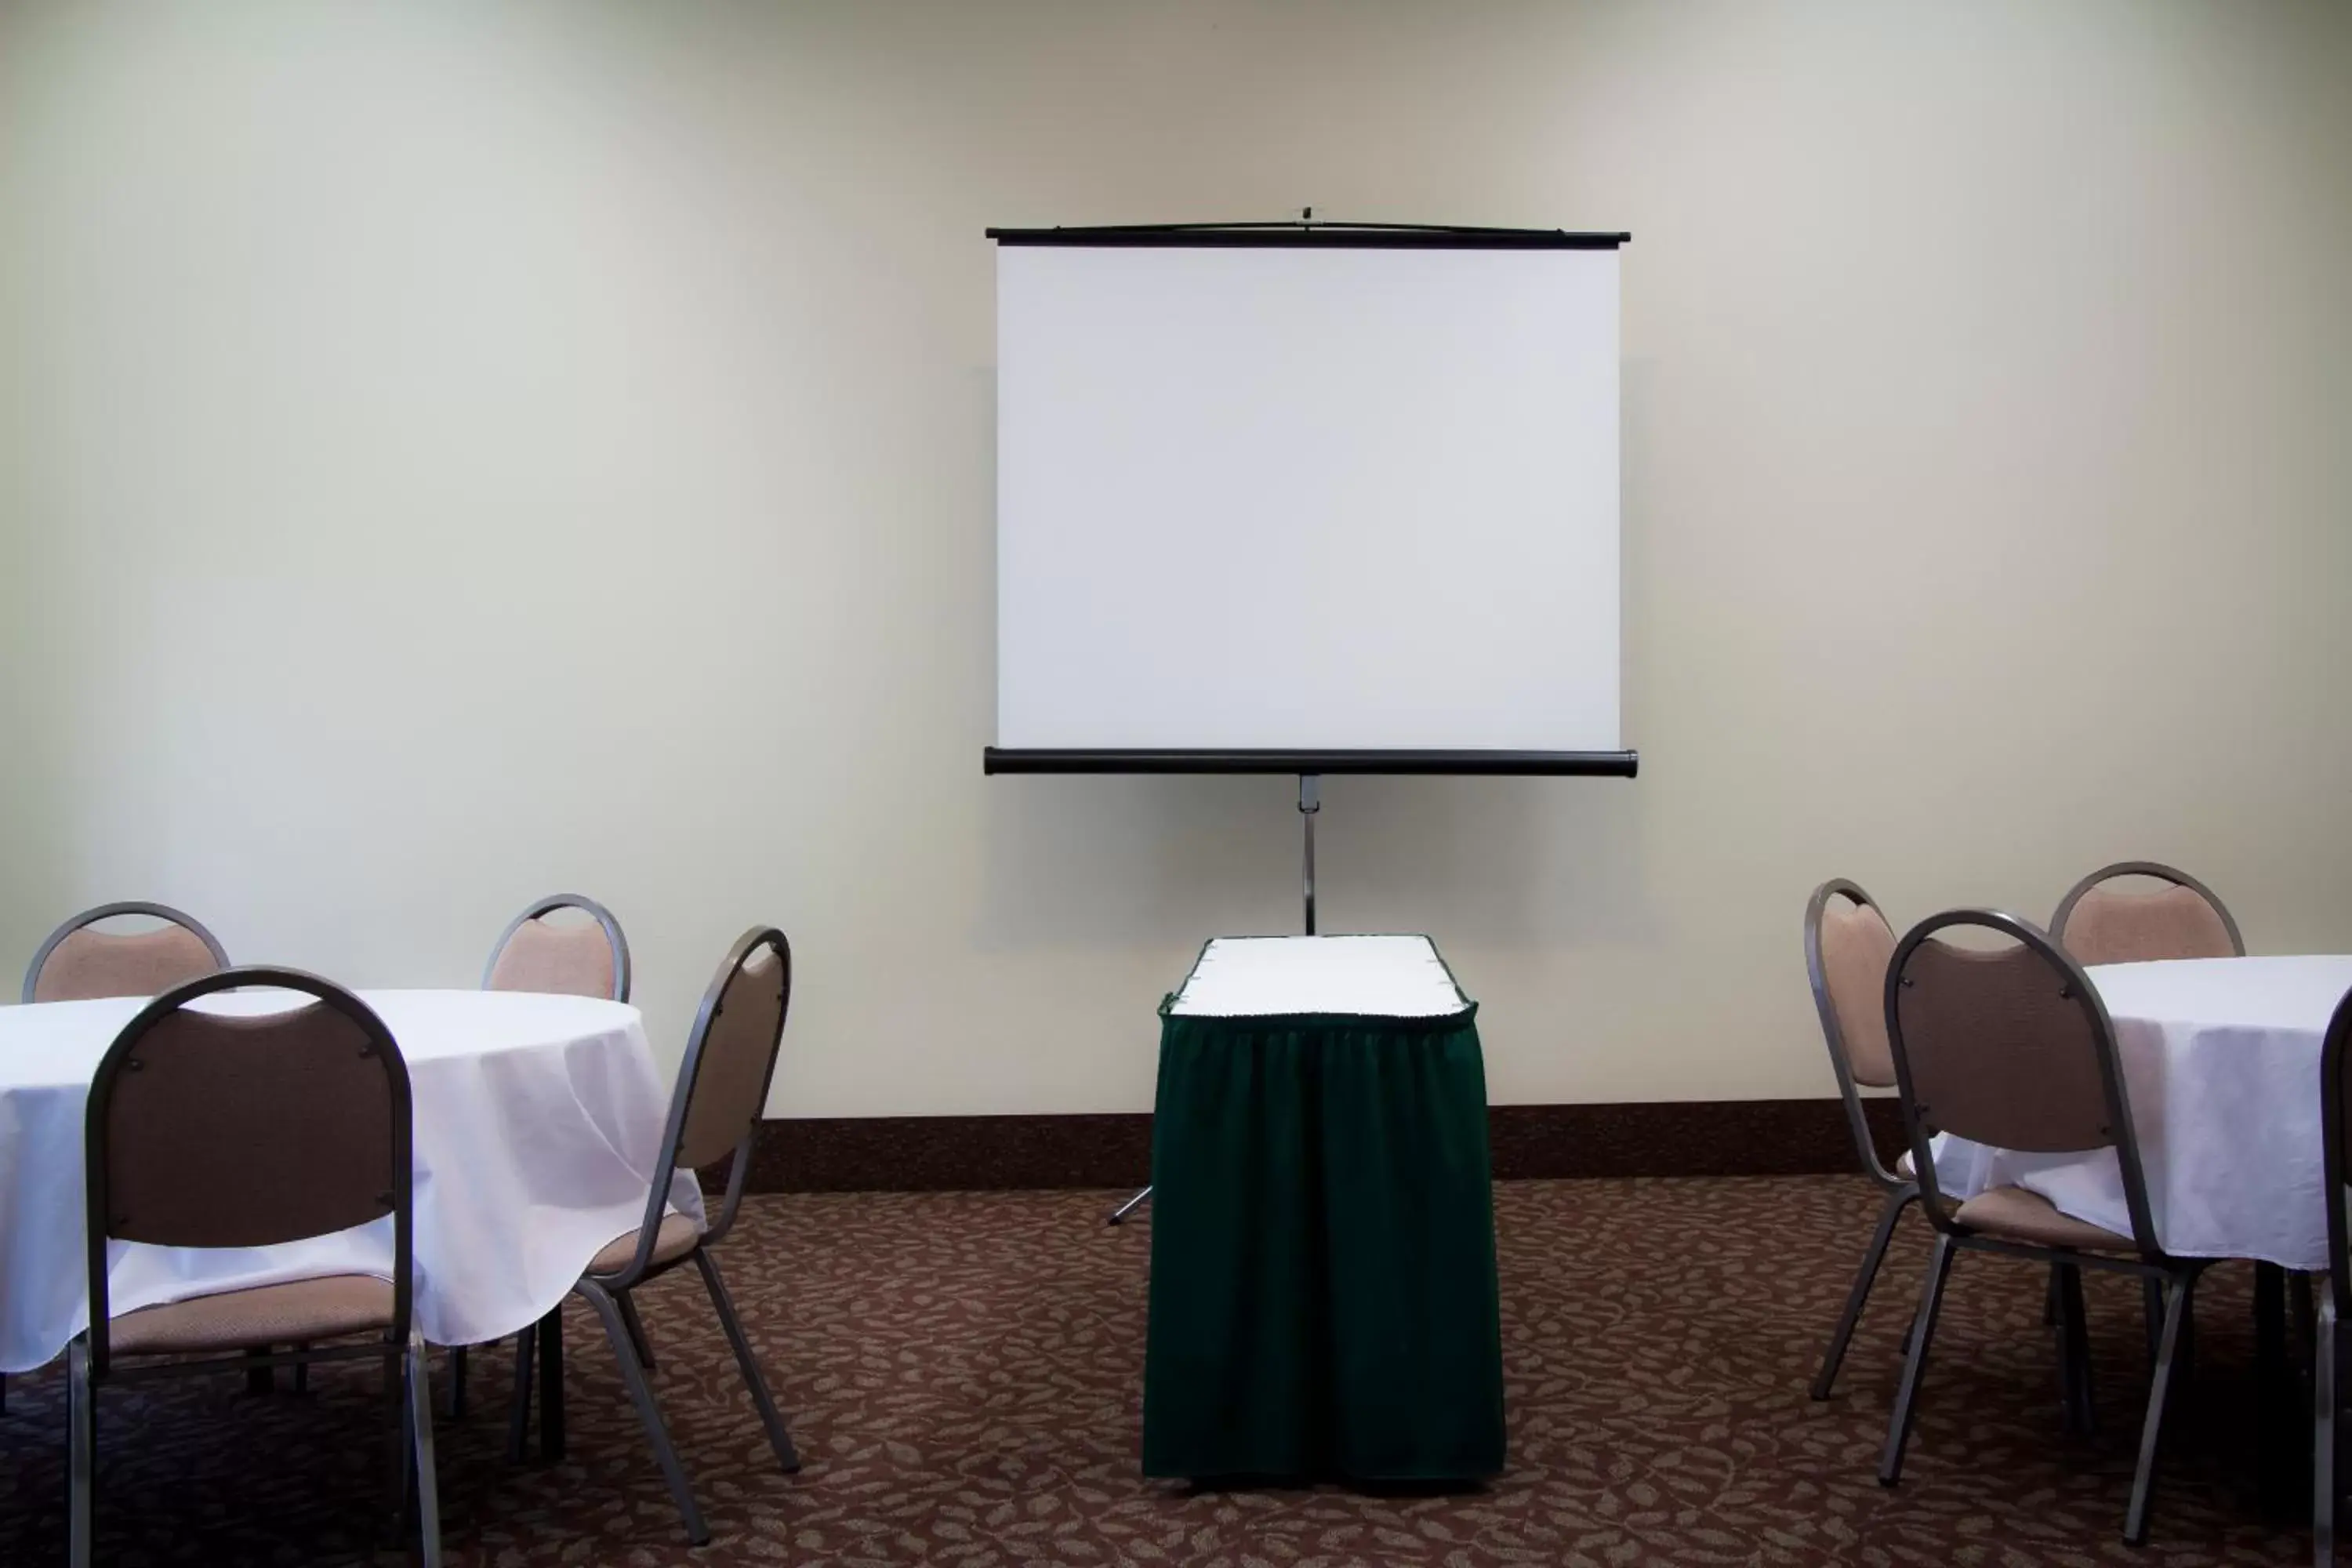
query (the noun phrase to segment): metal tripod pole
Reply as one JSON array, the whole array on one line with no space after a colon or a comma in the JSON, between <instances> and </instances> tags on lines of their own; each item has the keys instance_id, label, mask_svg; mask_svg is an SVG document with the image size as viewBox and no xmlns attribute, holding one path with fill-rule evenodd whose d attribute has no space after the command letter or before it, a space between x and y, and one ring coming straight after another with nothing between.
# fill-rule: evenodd
<instances>
[{"instance_id":1,"label":"metal tripod pole","mask_svg":"<svg viewBox=\"0 0 2352 1568\"><path fill-rule=\"evenodd\" d=\"M1302 888L1304 934L1310 936L1317 935L1315 867L1315 819L1319 811L1319 774L1299 774L1297 808L1303 826ZM1111 1212L1105 1223L1116 1227L1151 1196L1153 1188L1147 1184Z\"/></svg>"},{"instance_id":2,"label":"metal tripod pole","mask_svg":"<svg viewBox=\"0 0 2352 1568\"><path fill-rule=\"evenodd\" d=\"M1301 816L1303 830L1302 890L1303 896L1304 934L1310 936L1317 934L1315 862L1315 821L1319 810L1319 774L1300 774L1297 808Z\"/></svg>"}]
</instances>

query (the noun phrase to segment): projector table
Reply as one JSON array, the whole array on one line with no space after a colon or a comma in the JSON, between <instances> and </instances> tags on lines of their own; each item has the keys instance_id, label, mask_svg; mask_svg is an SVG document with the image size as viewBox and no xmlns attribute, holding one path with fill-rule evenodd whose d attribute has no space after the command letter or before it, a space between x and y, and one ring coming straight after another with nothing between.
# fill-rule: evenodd
<instances>
[{"instance_id":1,"label":"projector table","mask_svg":"<svg viewBox=\"0 0 2352 1568\"><path fill-rule=\"evenodd\" d=\"M1165 1000L1154 1129L1152 1243L1142 1468L1151 1477L1466 1481L1500 1471L1505 1447L1499 1321L1482 1056L1470 1003L1426 936L1219 938L1206 945L1182 987Z\"/></svg>"}]
</instances>

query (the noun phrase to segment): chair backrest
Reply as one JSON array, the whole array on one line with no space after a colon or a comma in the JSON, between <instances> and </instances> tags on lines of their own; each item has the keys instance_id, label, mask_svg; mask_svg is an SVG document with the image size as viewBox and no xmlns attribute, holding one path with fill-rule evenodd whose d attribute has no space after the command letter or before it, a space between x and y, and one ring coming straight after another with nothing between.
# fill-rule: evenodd
<instances>
[{"instance_id":1,"label":"chair backrest","mask_svg":"<svg viewBox=\"0 0 2352 1568\"><path fill-rule=\"evenodd\" d=\"M25 1004L109 997L154 995L176 984L228 967L228 957L214 935L193 917L170 907L142 900L101 905L77 914L56 929L37 951L22 982L21 999ZM148 929L125 931L99 930L100 924L125 919L142 919L158 922Z\"/></svg>"},{"instance_id":2,"label":"chair backrest","mask_svg":"<svg viewBox=\"0 0 2352 1568\"><path fill-rule=\"evenodd\" d=\"M286 969L247 966L206 975L159 995L120 1032L93 1075L84 1122L92 1357L104 1370L109 1239L199 1248L266 1247L324 1235L392 1216L394 1222L396 1326L389 1342L405 1342L410 1300L412 1184L410 1087L404 1062L388 1028L357 995L318 976ZM193 1006L199 999L239 987L268 987L310 998L289 1008L249 1016Z\"/></svg>"},{"instance_id":3,"label":"chair backrest","mask_svg":"<svg viewBox=\"0 0 2352 1568\"><path fill-rule=\"evenodd\" d=\"M2352 1322L2352 1215L2347 1215L2347 1201L2352 1201L2352 1151L2347 1151L2347 1139L2352 1139L2352 1110L2347 1095L2352 1095L2352 993L2347 993L2335 1010L2324 1037L2321 1073L2324 1188L2329 1260L2329 1289L2335 1296L2338 1323Z\"/></svg>"},{"instance_id":4,"label":"chair backrest","mask_svg":"<svg viewBox=\"0 0 2352 1568\"><path fill-rule=\"evenodd\" d=\"M481 982L486 990L583 995L626 1002L630 992L630 962L627 943L617 921L602 904L579 894L555 894L537 900L511 921L494 946ZM557 921L548 917L576 910L588 917L584 920Z\"/></svg>"},{"instance_id":5,"label":"chair backrest","mask_svg":"<svg viewBox=\"0 0 2352 1568\"><path fill-rule=\"evenodd\" d=\"M1858 1088L1892 1088L1895 1080L1891 1051L1887 1042L1884 997L1886 973L1896 936L1872 898L1855 883L1840 879L1825 882L1812 894L1805 914L1804 939L1808 973L1823 1035L1860 1156L1866 1170L1885 1183L1896 1180L1879 1160L1863 1108Z\"/></svg>"},{"instance_id":6,"label":"chair backrest","mask_svg":"<svg viewBox=\"0 0 2352 1568\"><path fill-rule=\"evenodd\" d=\"M2144 1254L2158 1250L2111 1019L2084 969L2041 930L2014 916L1987 910L1957 910L1924 920L1897 943L1885 981L1885 1007L1899 1092L1930 1217L1944 1221L1927 1145L1934 1134L1946 1131L1979 1143L2032 1153L2116 1149L2137 1239ZM1992 946L1962 945L1939 933L1965 931L1991 934Z\"/></svg>"},{"instance_id":7,"label":"chair backrest","mask_svg":"<svg viewBox=\"0 0 2352 1568\"><path fill-rule=\"evenodd\" d=\"M2076 961L2084 965L2159 960L2242 956L2246 949L2235 921L2212 889L2185 872L2154 861L2127 861L2106 866L2089 875L2069 890L2053 916L2050 934Z\"/></svg>"}]
</instances>

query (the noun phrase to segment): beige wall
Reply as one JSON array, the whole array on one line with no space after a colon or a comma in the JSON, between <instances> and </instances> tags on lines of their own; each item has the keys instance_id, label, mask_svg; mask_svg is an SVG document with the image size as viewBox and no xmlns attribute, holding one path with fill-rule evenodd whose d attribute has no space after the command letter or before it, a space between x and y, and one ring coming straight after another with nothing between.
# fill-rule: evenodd
<instances>
[{"instance_id":1,"label":"beige wall","mask_svg":"<svg viewBox=\"0 0 2352 1568\"><path fill-rule=\"evenodd\" d=\"M982 780L992 719L991 225L1323 216L1624 228L1628 721L1640 781L1328 781L1322 827L1328 924L1433 931L1479 997L1497 1100L1696 1099L1827 1093L1797 952L1803 896L1824 875L1858 877L1903 917L1979 900L2043 916L2076 872L2114 856L2177 858L2226 893L2258 950L2352 947L2352 5L2105 4L997 4L103 6L79 1L0 15L0 539L5 544L0 952L17 963L57 915L99 898L153 894L201 910L236 951L379 984L467 984L511 908L550 887L594 890L627 921L656 1035L672 1051L710 963L749 921L786 925L803 969L776 1110L794 1114L1120 1110L1150 1104L1157 1002L1203 936L1294 921L1296 822L1286 779Z\"/></svg>"}]
</instances>

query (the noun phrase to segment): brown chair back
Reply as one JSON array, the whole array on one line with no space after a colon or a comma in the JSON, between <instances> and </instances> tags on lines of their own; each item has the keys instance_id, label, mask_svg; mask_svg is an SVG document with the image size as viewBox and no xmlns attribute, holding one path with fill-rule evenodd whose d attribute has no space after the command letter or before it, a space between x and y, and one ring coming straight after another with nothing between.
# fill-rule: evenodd
<instances>
[{"instance_id":1,"label":"brown chair back","mask_svg":"<svg viewBox=\"0 0 2352 1568\"><path fill-rule=\"evenodd\" d=\"M509 923L493 950L481 983L486 990L582 995L626 1002L630 990L630 960L626 941L615 918L600 903L578 894L557 894L537 900ZM580 921L554 921L548 917L574 910L589 917Z\"/></svg>"},{"instance_id":2,"label":"brown chair back","mask_svg":"<svg viewBox=\"0 0 2352 1568\"><path fill-rule=\"evenodd\" d=\"M2052 917L2051 936L2081 964L2242 956L2246 949L2234 919L2210 889L2187 873L2154 861L2116 862L2091 874L2070 889Z\"/></svg>"},{"instance_id":3,"label":"brown chair back","mask_svg":"<svg viewBox=\"0 0 2352 1568\"><path fill-rule=\"evenodd\" d=\"M291 969L247 967L206 975L158 996L121 1031L93 1076L86 1110L85 1146L93 1357L102 1371L105 1356L107 1244L110 1238L177 1247L248 1247L288 1243L394 1217L395 1246L396 1344L406 1342L409 1299L412 1170L410 1091L405 1064L388 1028L357 996L326 980ZM310 998L290 1008L251 1016L217 1013L192 1005L201 998L237 987L268 987Z\"/></svg>"},{"instance_id":4,"label":"brown chair back","mask_svg":"<svg viewBox=\"0 0 2352 1568\"><path fill-rule=\"evenodd\" d=\"M170 907L145 901L124 901L98 906L72 917L54 931L37 950L24 977L20 996L26 1004L126 996L152 996L186 981L228 967L227 955L213 934L193 917ZM99 930L100 923L140 917L160 922L149 929L126 931Z\"/></svg>"},{"instance_id":5,"label":"brown chair back","mask_svg":"<svg viewBox=\"0 0 2352 1568\"><path fill-rule=\"evenodd\" d=\"M1866 1171L1888 1184L1899 1179L1880 1162L1862 1105L1859 1088L1892 1088L1895 1080L1891 1051L1887 1042L1884 1000L1886 972L1895 943L1895 935L1871 897L1856 884L1842 879L1825 882L1814 891L1806 910L1804 935L1808 973L1821 1025L1860 1157Z\"/></svg>"},{"instance_id":6,"label":"brown chair back","mask_svg":"<svg viewBox=\"0 0 2352 1568\"><path fill-rule=\"evenodd\" d=\"M2121 1165L2137 1240L2145 1253L2157 1251L2111 1020L2083 967L2031 922L1995 910L1958 910L1931 917L1913 929L1896 947L1886 979L1885 1007L1899 1089L1923 1189L1940 1221L1927 1143L1937 1131L2021 1152L2072 1152L2114 1147ZM1937 934L1965 928L1993 934L1995 946L1964 946Z\"/></svg>"},{"instance_id":7,"label":"brown chair back","mask_svg":"<svg viewBox=\"0 0 2352 1568\"><path fill-rule=\"evenodd\" d=\"M2347 1215L2347 1201L2352 1201L2352 1152L2347 1149L2352 1135L2352 993L2347 993L2335 1010L2324 1037L2321 1071L2324 1181L2323 1184L2329 1259L2328 1289L2334 1295L2338 1323L2352 1323L2352 1215Z\"/></svg>"}]
</instances>

